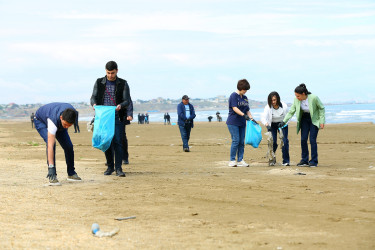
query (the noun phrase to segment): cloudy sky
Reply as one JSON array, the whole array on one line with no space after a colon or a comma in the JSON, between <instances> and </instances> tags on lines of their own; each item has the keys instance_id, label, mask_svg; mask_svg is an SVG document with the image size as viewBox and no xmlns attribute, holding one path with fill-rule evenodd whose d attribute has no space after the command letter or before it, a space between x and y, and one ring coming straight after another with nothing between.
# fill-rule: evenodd
<instances>
[{"instance_id":1,"label":"cloudy sky","mask_svg":"<svg viewBox=\"0 0 375 250\"><path fill-rule=\"evenodd\" d=\"M56 101L72 102L89 101L95 80L105 75L104 64L111 59L119 64L119 76L127 80L130 86L132 98L145 100L160 97L176 99L187 93L192 98L206 98L221 95L229 96L236 88L237 81L246 77L252 86L247 95L250 99L266 100L268 93L275 90L279 92L283 100L291 102L294 96L294 88L303 81L310 91L319 96L325 103L355 100L360 101L375 101L375 0L286 0L282 1L274 0L182 0L140 0L134 1L122 0L92 1L68 0L60 1L38 0L18 0L10 1L0 0L0 103L46 103Z\"/></svg>"}]
</instances>

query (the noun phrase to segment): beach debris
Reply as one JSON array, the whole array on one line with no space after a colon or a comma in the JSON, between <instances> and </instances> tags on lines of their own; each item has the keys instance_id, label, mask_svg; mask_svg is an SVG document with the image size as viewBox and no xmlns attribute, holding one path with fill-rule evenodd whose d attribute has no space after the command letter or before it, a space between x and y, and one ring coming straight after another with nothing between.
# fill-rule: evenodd
<instances>
[{"instance_id":1,"label":"beach debris","mask_svg":"<svg viewBox=\"0 0 375 250\"><path fill-rule=\"evenodd\" d=\"M298 172L293 175L305 175L307 174L300 172Z\"/></svg>"},{"instance_id":2,"label":"beach debris","mask_svg":"<svg viewBox=\"0 0 375 250\"><path fill-rule=\"evenodd\" d=\"M134 219L137 217L135 216L128 216L130 217L124 217L116 218L114 219L120 221L123 220Z\"/></svg>"},{"instance_id":3,"label":"beach debris","mask_svg":"<svg viewBox=\"0 0 375 250\"><path fill-rule=\"evenodd\" d=\"M100 238L103 237L111 237L115 235L119 232L119 228L116 228L109 232L106 232L100 231L100 227L99 227L98 223L93 223L91 229L93 235Z\"/></svg>"},{"instance_id":4,"label":"beach debris","mask_svg":"<svg viewBox=\"0 0 375 250\"><path fill-rule=\"evenodd\" d=\"M274 165L275 161L276 161L274 152L273 151L273 140L272 133L270 132L266 132L265 135L267 136L268 148L266 155L266 159L267 157L268 159L269 166Z\"/></svg>"}]
</instances>

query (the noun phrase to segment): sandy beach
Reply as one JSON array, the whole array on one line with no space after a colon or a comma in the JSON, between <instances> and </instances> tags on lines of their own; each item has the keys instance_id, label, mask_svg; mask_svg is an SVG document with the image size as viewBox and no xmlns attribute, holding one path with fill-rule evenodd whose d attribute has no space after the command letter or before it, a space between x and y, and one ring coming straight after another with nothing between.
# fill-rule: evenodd
<instances>
[{"instance_id":1,"label":"sandy beach","mask_svg":"<svg viewBox=\"0 0 375 250\"><path fill-rule=\"evenodd\" d=\"M224 122L197 122L191 133L191 152L183 152L178 127L154 123L146 125L133 124L126 127L129 142L130 164L123 167L127 177L103 176L105 159L104 153L91 147L91 132L87 132L85 123L80 123L81 133L75 133L73 128L68 129L74 146L76 171L84 181L72 183L66 180L67 175L63 150L57 145L57 171L61 186L53 187L45 186L47 172L45 145L36 130L31 128L30 122L0 121L0 157L1 161L0 182L1 207L0 212L0 249L230 249L375 249L375 124L367 123L326 125L325 129L320 131L318 137L319 168L296 167L300 157L300 135L296 134L296 124L290 124L289 131L291 166L287 167L281 166L281 149L277 150L277 166L269 167L265 158L267 146L265 135L259 148L245 147L245 159L251 166L247 168L228 168L230 135ZM118 226L120 232L111 238L96 238L91 233L91 224L98 222L102 231L110 231ZM136 216L135 219L118 221L114 218Z\"/></svg>"}]
</instances>

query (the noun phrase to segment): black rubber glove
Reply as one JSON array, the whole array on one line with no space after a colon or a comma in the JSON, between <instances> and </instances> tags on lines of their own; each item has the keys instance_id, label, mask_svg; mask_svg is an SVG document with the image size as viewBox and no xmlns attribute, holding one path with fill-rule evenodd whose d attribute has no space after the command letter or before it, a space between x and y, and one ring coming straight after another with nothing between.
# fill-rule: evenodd
<instances>
[{"instance_id":1,"label":"black rubber glove","mask_svg":"<svg viewBox=\"0 0 375 250\"><path fill-rule=\"evenodd\" d=\"M250 117L248 115L244 114L243 116L246 120L250 120Z\"/></svg>"},{"instance_id":2,"label":"black rubber glove","mask_svg":"<svg viewBox=\"0 0 375 250\"><path fill-rule=\"evenodd\" d=\"M252 118L251 117L251 121L257 124L259 124L255 121L257 120L255 120Z\"/></svg>"},{"instance_id":3,"label":"black rubber glove","mask_svg":"<svg viewBox=\"0 0 375 250\"><path fill-rule=\"evenodd\" d=\"M280 122L278 126L280 128L284 127L286 124L284 122Z\"/></svg>"},{"instance_id":4,"label":"black rubber glove","mask_svg":"<svg viewBox=\"0 0 375 250\"><path fill-rule=\"evenodd\" d=\"M266 126L268 132L272 131L271 130L271 126Z\"/></svg>"},{"instance_id":5,"label":"black rubber glove","mask_svg":"<svg viewBox=\"0 0 375 250\"><path fill-rule=\"evenodd\" d=\"M48 175L45 177L50 179L48 180L55 180L57 178L56 169L54 165L49 165L48 170Z\"/></svg>"}]
</instances>

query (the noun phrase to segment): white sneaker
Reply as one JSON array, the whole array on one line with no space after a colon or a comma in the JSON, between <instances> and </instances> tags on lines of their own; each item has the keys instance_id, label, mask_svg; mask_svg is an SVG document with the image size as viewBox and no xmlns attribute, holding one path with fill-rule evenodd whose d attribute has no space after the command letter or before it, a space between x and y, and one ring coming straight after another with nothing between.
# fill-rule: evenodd
<instances>
[{"instance_id":1,"label":"white sneaker","mask_svg":"<svg viewBox=\"0 0 375 250\"><path fill-rule=\"evenodd\" d=\"M237 165L236 161L229 161L228 166L231 167L237 167Z\"/></svg>"},{"instance_id":2,"label":"white sneaker","mask_svg":"<svg viewBox=\"0 0 375 250\"><path fill-rule=\"evenodd\" d=\"M248 165L243 159L242 161L237 163L237 166L240 167L249 167L249 163Z\"/></svg>"}]
</instances>

